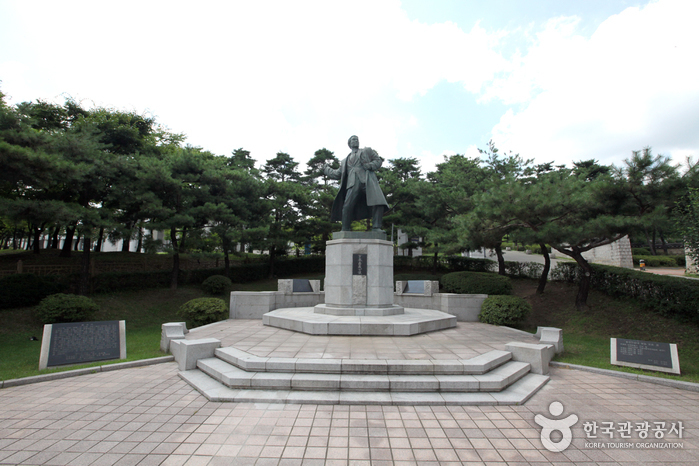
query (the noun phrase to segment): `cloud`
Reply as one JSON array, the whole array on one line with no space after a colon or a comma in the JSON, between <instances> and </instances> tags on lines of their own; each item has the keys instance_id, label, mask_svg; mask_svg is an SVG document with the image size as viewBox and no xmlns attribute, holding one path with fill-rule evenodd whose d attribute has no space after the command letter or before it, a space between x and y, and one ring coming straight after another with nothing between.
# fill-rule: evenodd
<instances>
[{"instance_id":1,"label":"cloud","mask_svg":"<svg viewBox=\"0 0 699 466\"><path fill-rule=\"evenodd\" d=\"M497 99L512 106L493 129L493 138L499 148L512 150L542 162L554 160L561 163L593 158L609 163L628 157L631 151L650 145L658 152L678 157L699 150L699 134L694 130L699 122L699 82L696 78L696 58L699 54L699 45L694 32L694 20L699 14L699 4L692 1L655 1L642 8L629 8L603 22L590 38L585 38L577 33L578 18L558 18L550 20L543 31L539 32L525 55L513 57L509 74L494 81L483 94L482 100Z\"/></svg>"},{"instance_id":2,"label":"cloud","mask_svg":"<svg viewBox=\"0 0 699 466\"><path fill-rule=\"evenodd\" d=\"M501 35L488 33L477 25L467 32L452 23L425 24L409 19L397 0L384 1L332 2L323 1L219 2L46 2L39 9L32 3L13 3L13 21L23 37L28 59L24 76L6 80L2 88L12 95L17 82L32 75L52 77L46 82L35 82L32 89L23 89L22 99L51 98L66 93L77 98L91 98L99 105L153 112L161 123L188 136L188 142L223 155L243 145L261 162L283 149L302 162L324 145L342 155L348 135L354 132L388 158L399 157L397 139L416 122L394 108L395 102L409 102L442 81L459 82L470 92L478 92L508 63L493 49Z\"/></svg>"}]
</instances>

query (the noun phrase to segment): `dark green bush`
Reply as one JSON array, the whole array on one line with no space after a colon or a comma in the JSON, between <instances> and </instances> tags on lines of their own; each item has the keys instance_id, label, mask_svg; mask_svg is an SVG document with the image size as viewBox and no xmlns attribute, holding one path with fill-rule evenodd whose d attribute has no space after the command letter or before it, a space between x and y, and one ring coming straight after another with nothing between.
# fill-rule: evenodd
<instances>
[{"instance_id":1,"label":"dark green bush","mask_svg":"<svg viewBox=\"0 0 699 466\"><path fill-rule=\"evenodd\" d=\"M674 258L676 263L676 266L681 267L686 267L686 256L682 255L676 255L674 256L669 256Z\"/></svg>"},{"instance_id":2,"label":"dark green bush","mask_svg":"<svg viewBox=\"0 0 699 466\"><path fill-rule=\"evenodd\" d=\"M227 319L229 315L227 305L222 299L216 298L197 298L187 302L178 309L177 315L186 321L188 327L193 328Z\"/></svg>"},{"instance_id":3,"label":"dark green bush","mask_svg":"<svg viewBox=\"0 0 699 466\"><path fill-rule=\"evenodd\" d=\"M154 288L167 287L170 283L171 271L163 270L159 271L139 272L109 272L96 275L92 277L92 292L97 293L106 293L127 290L136 290ZM80 279L77 274L74 279L76 281Z\"/></svg>"},{"instance_id":4,"label":"dark green bush","mask_svg":"<svg viewBox=\"0 0 699 466\"><path fill-rule=\"evenodd\" d=\"M443 292L465 294L477 294L502 295L511 294L512 290L511 278L493 273L471 272L454 272L443 275L440 281Z\"/></svg>"},{"instance_id":5,"label":"dark green bush","mask_svg":"<svg viewBox=\"0 0 699 466\"><path fill-rule=\"evenodd\" d=\"M591 278L591 289L601 291L615 297L626 297L636 299L645 307L655 311L664 316L672 316L684 320L699 322L699 281L660 275L618 267L591 264L593 271ZM574 263L559 263L555 270L554 279L572 282L578 282L581 276L581 269Z\"/></svg>"},{"instance_id":6,"label":"dark green bush","mask_svg":"<svg viewBox=\"0 0 699 466\"><path fill-rule=\"evenodd\" d=\"M459 256L450 256L446 258L449 270L459 271L480 272L488 272L497 270L497 263L491 260L486 259L474 258Z\"/></svg>"},{"instance_id":7,"label":"dark green bush","mask_svg":"<svg viewBox=\"0 0 699 466\"><path fill-rule=\"evenodd\" d=\"M617 267L597 265L592 266L593 270L591 288L602 291L612 296L624 296L638 299L646 307L666 316L674 316L684 320L699 322L699 282L676 277L659 275Z\"/></svg>"},{"instance_id":8,"label":"dark green bush","mask_svg":"<svg viewBox=\"0 0 699 466\"><path fill-rule=\"evenodd\" d=\"M539 264L534 262L527 262L505 261L505 271L506 275L512 278L526 278L539 279L543 270L543 264Z\"/></svg>"},{"instance_id":9,"label":"dark green bush","mask_svg":"<svg viewBox=\"0 0 699 466\"><path fill-rule=\"evenodd\" d=\"M651 267L677 267L677 262L675 256L655 255L657 256L649 255L645 256L641 255L633 255L633 261L634 265L639 266L641 260L645 261L646 266Z\"/></svg>"},{"instance_id":10,"label":"dark green bush","mask_svg":"<svg viewBox=\"0 0 699 466\"><path fill-rule=\"evenodd\" d=\"M201 285L204 291L209 294L216 295L224 293L231 289L232 283L230 279L222 275L212 275L205 280Z\"/></svg>"},{"instance_id":11,"label":"dark green bush","mask_svg":"<svg viewBox=\"0 0 699 466\"><path fill-rule=\"evenodd\" d=\"M632 248L632 252L633 256L641 255L642 256L651 255L650 249L646 248Z\"/></svg>"},{"instance_id":12,"label":"dark green bush","mask_svg":"<svg viewBox=\"0 0 699 466\"><path fill-rule=\"evenodd\" d=\"M503 295L497 295L493 296L489 296L483 303L479 317L480 322L496 325L504 325L511 326L516 325L523 321L531 311L531 305L520 297Z\"/></svg>"},{"instance_id":13,"label":"dark green bush","mask_svg":"<svg viewBox=\"0 0 699 466\"><path fill-rule=\"evenodd\" d=\"M99 310L99 306L92 300L85 296L59 293L48 296L42 300L36 308L36 312L39 319L45 324L89 321L95 313Z\"/></svg>"},{"instance_id":14,"label":"dark green bush","mask_svg":"<svg viewBox=\"0 0 699 466\"><path fill-rule=\"evenodd\" d=\"M554 281L561 281L565 282L572 283L576 282L579 278L578 274L579 274L581 269L579 267L576 262L565 262L559 261L555 267L551 270L550 274L550 278Z\"/></svg>"},{"instance_id":15,"label":"dark green bush","mask_svg":"<svg viewBox=\"0 0 699 466\"><path fill-rule=\"evenodd\" d=\"M29 273L8 275L0 278L0 309L32 306L37 304L45 297L59 292L64 291L64 287L49 277L42 277Z\"/></svg>"}]
</instances>

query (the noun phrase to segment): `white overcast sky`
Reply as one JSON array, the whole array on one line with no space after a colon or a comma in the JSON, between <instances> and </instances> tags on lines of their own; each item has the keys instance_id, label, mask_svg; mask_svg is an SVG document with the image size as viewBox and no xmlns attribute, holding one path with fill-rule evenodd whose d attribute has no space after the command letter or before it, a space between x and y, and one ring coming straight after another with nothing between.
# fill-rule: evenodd
<instances>
[{"instance_id":1,"label":"white overcast sky","mask_svg":"<svg viewBox=\"0 0 699 466\"><path fill-rule=\"evenodd\" d=\"M329 148L340 158L348 154L347 137L357 133L362 146L372 146L383 158L416 157L427 172L447 154L475 155L492 138L498 147L538 161L571 165L573 161L592 159L618 165L634 151L647 146L681 163L687 155L699 156L699 0L620 1L606 0L504 1L248 1L0 1L0 88L11 104L39 99L63 103L66 96L91 104L151 115L173 131L187 134L187 142L223 156L242 146L262 163L282 150L304 164L318 148Z\"/></svg>"}]
</instances>

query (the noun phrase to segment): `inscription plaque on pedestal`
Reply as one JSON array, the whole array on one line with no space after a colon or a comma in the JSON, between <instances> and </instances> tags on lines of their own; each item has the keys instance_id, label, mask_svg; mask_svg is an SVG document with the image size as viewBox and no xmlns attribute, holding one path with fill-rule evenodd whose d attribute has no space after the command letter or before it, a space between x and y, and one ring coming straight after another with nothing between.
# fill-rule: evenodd
<instances>
[{"instance_id":1,"label":"inscription plaque on pedestal","mask_svg":"<svg viewBox=\"0 0 699 466\"><path fill-rule=\"evenodd\" d=\"M367 254L353 254L353 275L366 275L367 265L366 266L367 260Z\"/></svg>"},{"instance_id":2,"label":"inscription plaque on pedestal","mask_svg":"<svg viewBox=\"0 0 699 466\"><path fill-rule=\"evenodd\" d=\"M676 374L680 374L679 360L676 344L616 338L611 338L611 364L615 365L639 368Z\"/></svg>"},{"instance_id":3,"label":"inscription plaque on pedestal","mask_svg":"<svg viewBox=\"0 0 699 466\"><path fill-rule=\"evenodd\" d=\"M39 370L54 366L68 365L105 360L126 359L125 334L125 321L101 321L99 322L86 322L55 324L44 325Z\"/></svg>"}]
</instances>

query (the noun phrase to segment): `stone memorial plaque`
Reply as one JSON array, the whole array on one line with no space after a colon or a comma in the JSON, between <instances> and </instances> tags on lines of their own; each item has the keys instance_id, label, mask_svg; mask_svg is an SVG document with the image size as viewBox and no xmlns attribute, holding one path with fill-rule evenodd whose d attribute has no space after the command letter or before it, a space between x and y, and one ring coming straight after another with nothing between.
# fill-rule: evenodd
<instances>
[{"instance_id":1,"label":"stone memorial plaque","mask_svg":"<svg viewBox=\"0 0 699 466\"><path fill-rule=\"evenodd\" d=\"M353 275L367 275L366 271L367 269L367 254L353 254Z\"/></svg>"},{"instance_id":2,"label":"stone memorial plaque","mask_svg":"<svg viewBox=\"0 0 699 466\"><path fill-rule=\"evenodd\" d=\"M293 279L293 289L292 287L293 292L313 292L313 290L310 283L310 280L306 279Z\"/></svg>"},{"instance_id":3,"label":"stone memorial plaque","mask_svg":"<svg viewBox=\"0 0 699 466\"><path fill-rule=\"evenodd\" d=\"M100 322L83 322L45 325L43 334L39 370L54 366L68 365L105 360L126 358L125 335L125 321L102 321Z\"/></svg>"},{"instance_id":4,"label":"stone memorial plaque","mask_svg":"<svg viewBox=\"0 0 699 466\"><path fill-rule=\"evenodd\" d=\"M425 292L425 280L408 280L403 293L407 293L424 294Z\"/></svg>"},{"instance_id":5,"label":"stone memorial plaque","mask_svg":"<svg viewBox=\"0 0 699 466\"><path fill-rule=\"evenodd\" d=\"M676 344L616 338L611 338L611 364L615 365L639 368L676 374L680 374L678 353Z\"/></svg>"}]
</instances>

